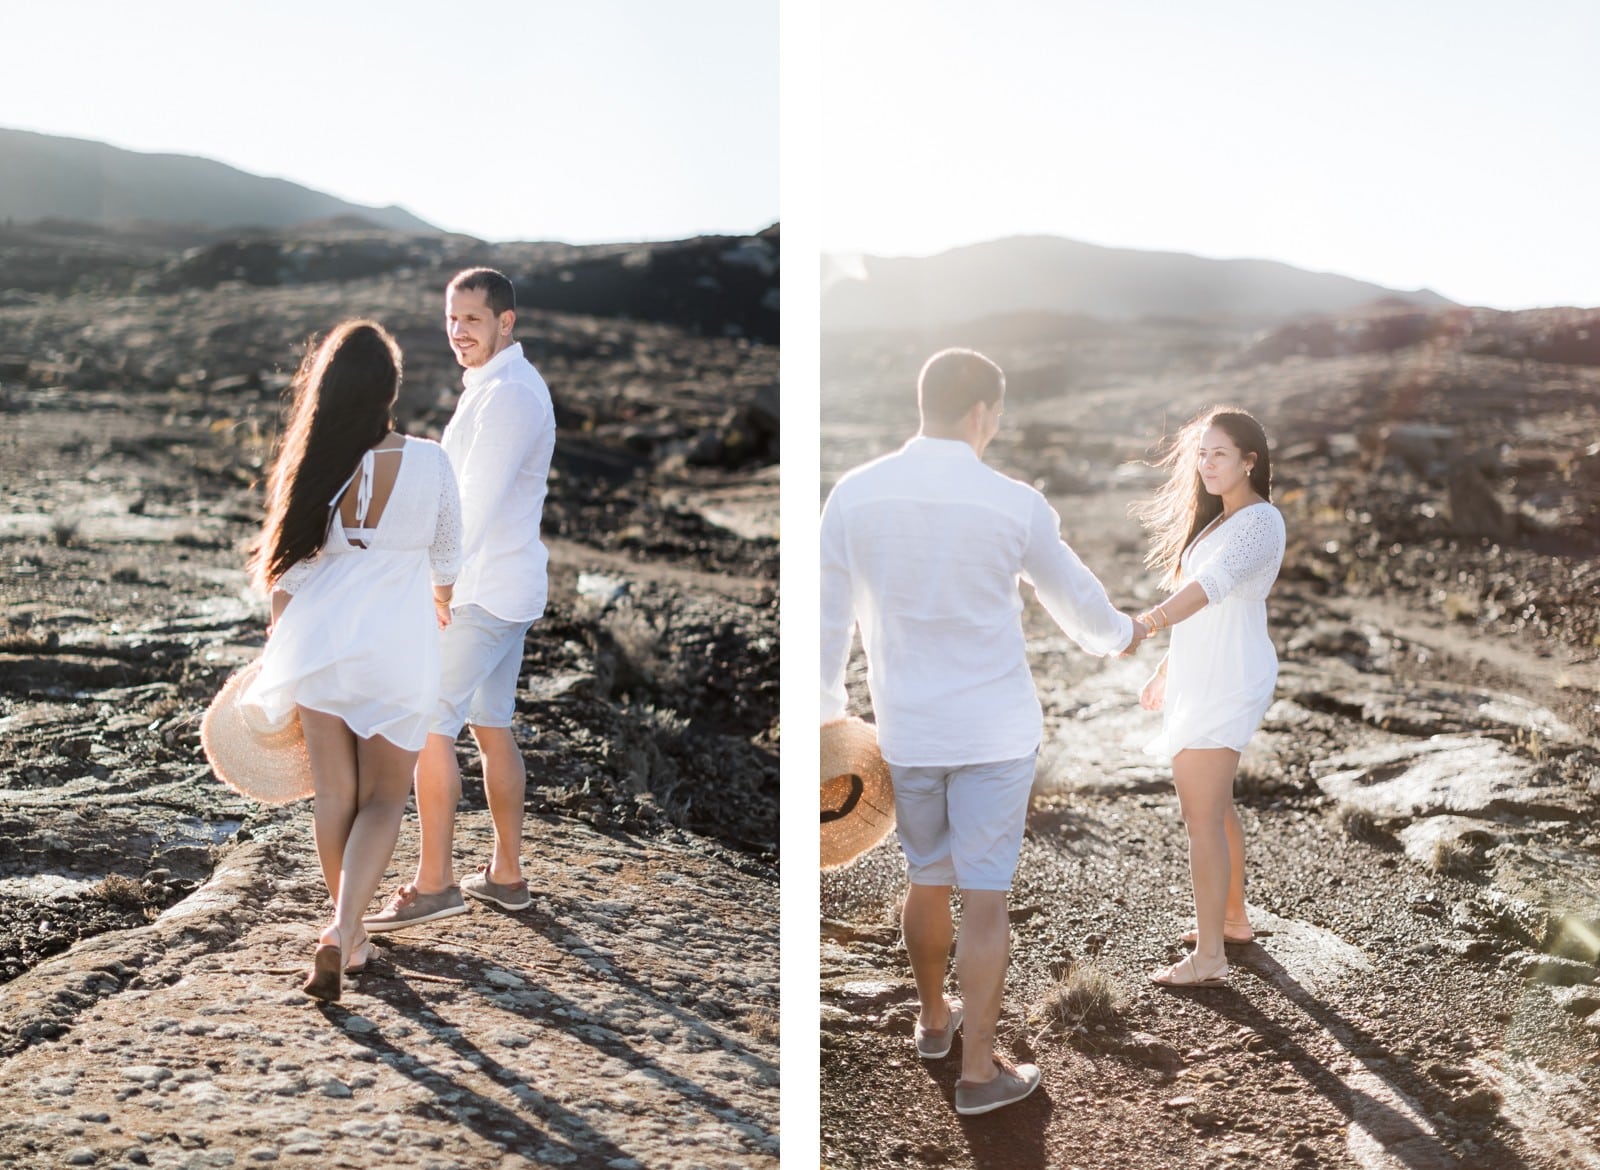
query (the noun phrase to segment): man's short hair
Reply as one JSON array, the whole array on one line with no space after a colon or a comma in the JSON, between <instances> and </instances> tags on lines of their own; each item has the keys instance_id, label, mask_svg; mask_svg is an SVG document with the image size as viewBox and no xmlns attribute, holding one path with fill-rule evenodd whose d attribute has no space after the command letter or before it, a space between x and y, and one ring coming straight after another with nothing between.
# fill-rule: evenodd
<instances>
[{"instance_id":1,"label":"man's short hair","mask_svg":"<svg viewBox=\"0 0 1600 1170\"><path fill-rule=\"evenodd\" d=\"M1003 372L995 362L975 350L960 348L951 348L936 353L924 364L918 378L918 403L923 421L938 426L949 426L960 422L975 403L994 404L1004 397L1005 381Z\"/></svg>"},{"instance_id":2,"label":"man's short hair","mask_svg":"<svg viewBox=\"0 0 1600 1170\"><path fill-rule=\"evenodd\" d=\"M499 271L485 267L475 267L455 274L446 290L473 291L485 291L489 308L496 318L506 311L514 311L516 307L514 287L509 279Z\"/></svg>"}]
</instances>

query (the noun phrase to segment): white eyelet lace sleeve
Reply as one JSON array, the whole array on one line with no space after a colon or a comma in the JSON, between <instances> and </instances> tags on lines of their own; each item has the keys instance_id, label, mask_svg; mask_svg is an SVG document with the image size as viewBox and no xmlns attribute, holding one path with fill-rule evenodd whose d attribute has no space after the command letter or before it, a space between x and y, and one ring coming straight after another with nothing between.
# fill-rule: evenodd
<instances>
[{"instance_id":1,"label":"white eyelet lace sleeve","mask_svg":"<svg viewBox=\"0 0 1600 1170\"><path fill-rule=\"evenodd\" d=\"M439 586L453 584L459 574L462 558L462 513L457 483L449 459L441 449L437 449L440 480L434 537L429 550L432 584Z\"/></svg>"},{"instance_id":2,"label":"white eyelet lace sleeve","mask_svg":"<svg viewBox=\"0 0 1600 1170\"><path fill-rule=\"evenodd\" d=\"M280 591L292 595L304 584L318 564L318 559L314 556L297 562L284 572L272 586L273 590Z\"/></svg>"},{"instance_id":3,"label":"white eyelet lace sleeve","mask_svg":"<svg viewBox=\"0 0 1600 1170\"><path fill-rule=\"evenodd\" d=\"M1232 594L1250 600L1265 600L1277 575L1285 549L1285 531L1281 514L1271 504L1259 504L1244 510L1224 523L1224 530L1216 533L1215 549L1195 550L1206 553L1194 568L1193 579L1200 584L1211 604L1216 604Z\"/></svg>"}]
</instances>

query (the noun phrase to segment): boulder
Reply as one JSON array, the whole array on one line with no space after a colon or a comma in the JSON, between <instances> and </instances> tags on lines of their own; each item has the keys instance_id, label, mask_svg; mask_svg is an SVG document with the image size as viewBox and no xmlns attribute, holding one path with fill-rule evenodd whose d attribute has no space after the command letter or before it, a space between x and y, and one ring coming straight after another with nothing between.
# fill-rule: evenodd
<instances>
[{"instance_id":1,"label":"boulder","mask_svg":"<svg viewBox=\"0 0 1600 1170\"><path fill-rule=\"evenodd\" d=\"M1476 467L1462 463L1451 469L1448 482L1449 504L1452 531L1461 536L1483 537L1498 541L1508 539L1516 533L1517 516L1504 507L1481 472Z\"/></svg>"}]
</instances>

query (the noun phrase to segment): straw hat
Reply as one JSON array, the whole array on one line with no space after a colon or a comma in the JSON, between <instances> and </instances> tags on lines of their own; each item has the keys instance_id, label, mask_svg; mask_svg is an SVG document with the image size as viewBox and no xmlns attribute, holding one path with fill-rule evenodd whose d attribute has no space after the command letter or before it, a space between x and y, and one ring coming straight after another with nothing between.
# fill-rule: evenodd
<instances>
[{"instance_id":1,"label":"straw hat","mask_svg":"<svg viewBox=\"0 0 1600 1170\"><path fill-rule=\"evenodd\" d=\"M852 716L827 723L821 727L821 868L825 870L843 867L881 842L895 826L894 796L889 768L878 749L876 727Z\"/></svg>"},{"instance_id":2,"label":"straw hat","mask_svg":"<svg viewBox=\"0 0 1600 1170\"><path fill-rule=\"evenodd\" d=\"M233 674L210 704L201 723L201 741L206 756L219 780L240 794L265 803L281 804L313 796L313 781L298 713L291 715L287 722L275 728L265 723L259 711L242 706L239 700L260 672L260 659Z\"/></svg>"}]
</instances>

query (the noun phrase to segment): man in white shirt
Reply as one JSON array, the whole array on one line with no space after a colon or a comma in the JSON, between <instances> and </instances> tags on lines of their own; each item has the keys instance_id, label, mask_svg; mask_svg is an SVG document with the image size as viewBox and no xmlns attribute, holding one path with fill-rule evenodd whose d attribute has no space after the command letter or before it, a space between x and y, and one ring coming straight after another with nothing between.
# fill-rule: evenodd
<instances>
[{"instance_id":1,"label":"man in white shirt","mask_svg":"<svg viewBox=\"0 0 1600 1170\"><path fill-rule=\"evenodd\" d=\"M441 628L442 691L439 715L417 762L416 791L421 834L419 862L414 882L400 887L381 913L365 921L369 931L393 930L466 912L463 894L515 911L532 903L519 863L527 771L510 726L526 630L545 611L548 553L540 539L540 523L555 439L554 412L547 385L512 337L516 306L511 281L493 269L475 268L457 274L446 289L446 322L450 345L464 371L464 391L441 440L458 480L462 509L462 565L451 600L435 601ZM457 885L453 871L453 830L462 784L453 746L463 726L470 726L482 760L485 791L495 831L491 858Z\"/></svg>"},{"instance_id":2,"label":"man in white shirt","mask_svg":"<svg viewBox=\"0 0 1600 1170\"><path fill-rule=\"evenodd\" d=\"M928 359L917 381L922 430L899 451L851 471L832 490L821 519L822 721L846 714L845 674L854 627L860 627L880 748L893 777L898 834L906 857L910 887L903 911L903 931L921 1002L915 1044L923 1058L943 1058L960 1028L964 1048L955 1104L961 1114L983 1113L1021 1100L1039 1084L1037 1067L1004 1063L993 1052L1009 954L1007 896L1018 860L1043 718L1026 657L1018 581L1029 581L1052 618L1086 651L1099 655L1132 652L1145 629L1112 606L1103 587L1061 539L1059 518L1039 492L984 465L981 457L998 429L1006 384L999 366L972 350L945 350ZM952 884L962 891L962 921L956 961L961 1000L943 995L953 928L950 901Z\"/></svg>"}]
</instances>

